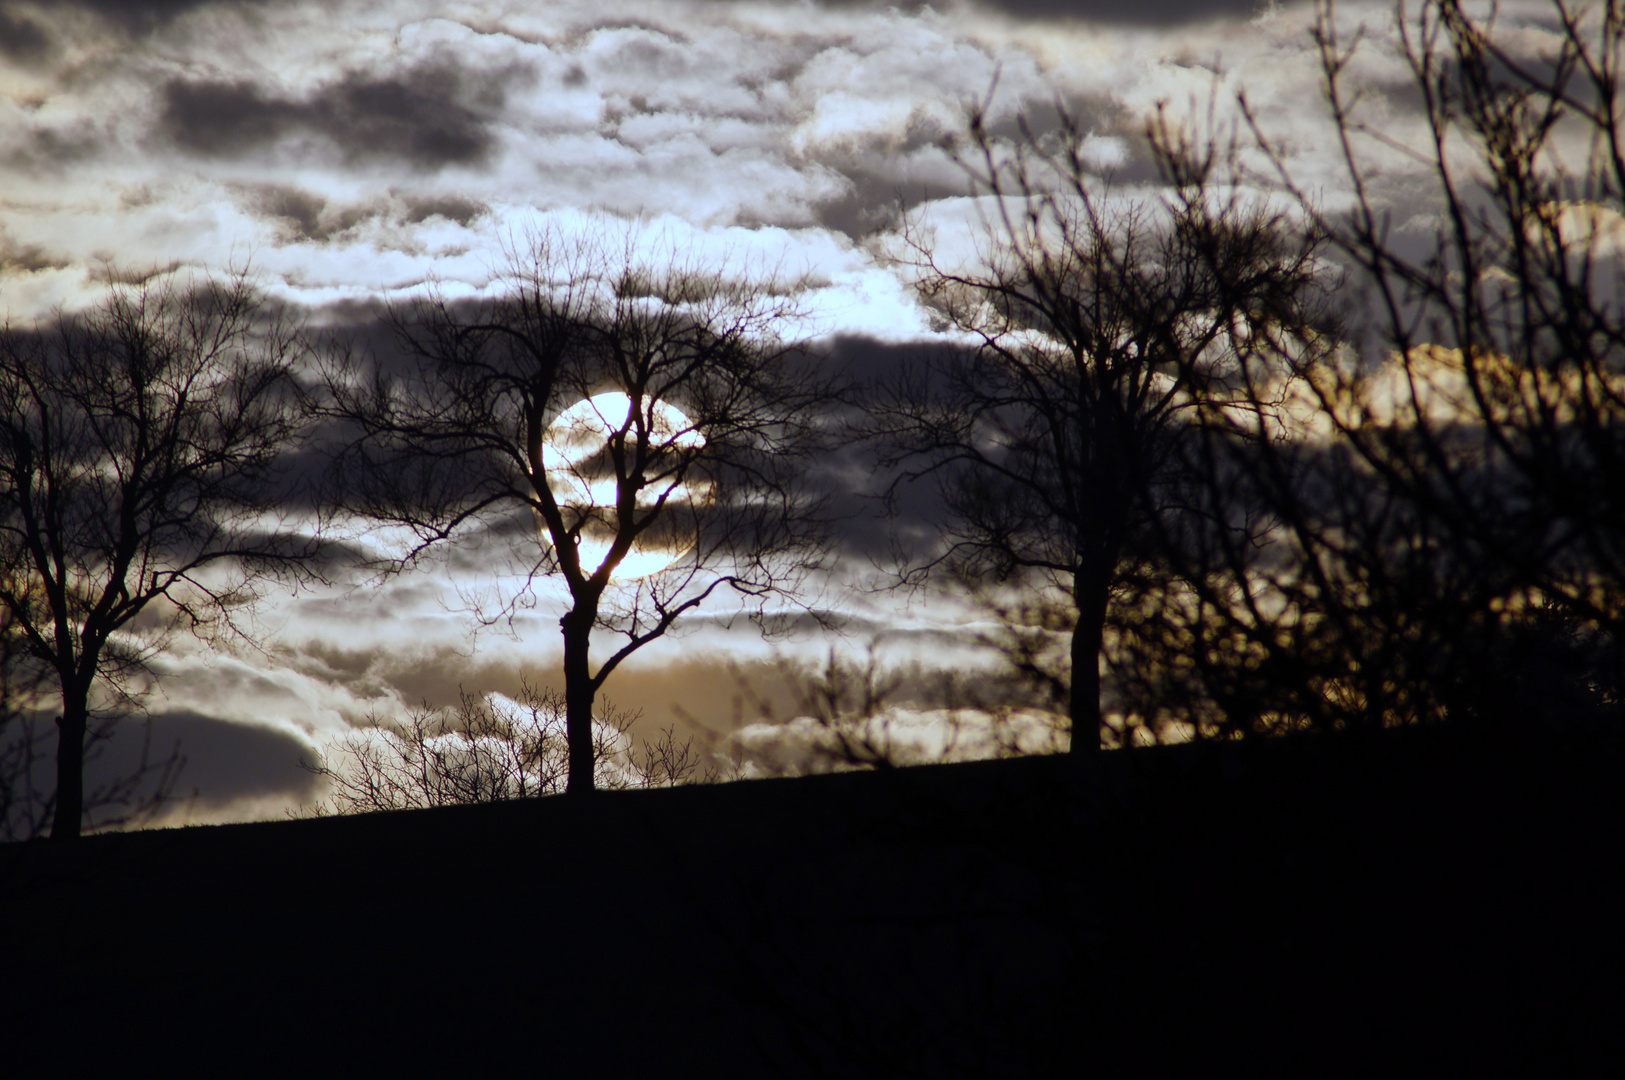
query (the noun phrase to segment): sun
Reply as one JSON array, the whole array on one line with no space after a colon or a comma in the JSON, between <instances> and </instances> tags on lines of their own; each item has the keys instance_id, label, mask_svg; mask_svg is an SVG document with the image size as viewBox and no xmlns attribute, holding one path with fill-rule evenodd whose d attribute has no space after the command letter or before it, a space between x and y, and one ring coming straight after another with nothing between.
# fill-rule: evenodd
<instances>
[{"instance_id":1,"label":"sun","mask_svg":"<svg viewBox=\"0 0 1625 1080\"><path fill-rule=\"evenodd\" d=\"M573 509L592 519L582 532L577 546L583 569L590 574L600 568L612 544L618 481L603 459L612 436L626 426L632 414L633 401L625 392L610 391L584 399L562 412L549 426L544 437L542 460L548 485L560 506ZM646 437L670 452L694 451L704 446L704 440L681 410L666 402L656 402L646 405ZM636 580L666 569L692 546L691 542L680 543L639 541L612 572L617 580ZM688 484L674 483L663 486L655 483L638 491L638 507L647 508L663 497L670 508L690 504L697 494Z\"/></svg>"}]
</instances>

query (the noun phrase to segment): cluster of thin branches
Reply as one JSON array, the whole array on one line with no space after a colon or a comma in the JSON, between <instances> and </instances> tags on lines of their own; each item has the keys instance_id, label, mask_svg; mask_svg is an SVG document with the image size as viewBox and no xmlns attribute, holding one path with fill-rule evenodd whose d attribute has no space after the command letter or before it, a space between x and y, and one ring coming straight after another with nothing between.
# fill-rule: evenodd
<instances>
[{"instance_id":1,"label":"cluster of thin branches","mask_svg":"<svg viewBox=\"0 0 1625 1080\"><path fill-rule=\"evenodd\" d=\"M1293 438L1197 443L1209 504L1251 508L1268 522L1266 550L1217 534L1204 545L1167 545L1181 560L1176 591L1138 598L1122 634L1123 677L1143 700L1215 734L1240 734L1464 719L1545 729L1619 716L1625 702L1625 313L1618 302L1625 271L1617 224L1625 207L1625 165L1617 113L1625 17L1616 1L1581 10L1556 2L1545 53L1514 49L1516 27L1441 0L1397 13L1392 42L1422 109L1422 139L1399 145L1370 118L1368 92L1349 75L1358 50L1379 46L1343 32L1328 5L1315 32L1354 206L1328 213L1294 180L1287 158L1254 122L1277 184L1293 197L1336 261L1349 297L1346 345L1292 386ZM1383 157L1399 161L1430 184L1431 236L1398 235L1381 181Z\"/></svg>"},{"instance_id":2,"label":"cluster of thin branches","mask_svg":"<svg viewBox=\"0 0 1625 1080\"><path fill-rule=\"evenodd\" d=\"M442 710L424 706L410 711L404 720L387 722L375 716L332 746L323 762L306 767L328 784L327 799L307 813L355 813L495 802L561 793L568 780L569 762L564 695L524 682L516 698L509 700L462 691L458 703ZM639 716L602 701L592 733L596 787L605 790L673 786L716 779L691 739L678 740L674 726L638 743L631 731Z\"/></svg>"}]
</instances>

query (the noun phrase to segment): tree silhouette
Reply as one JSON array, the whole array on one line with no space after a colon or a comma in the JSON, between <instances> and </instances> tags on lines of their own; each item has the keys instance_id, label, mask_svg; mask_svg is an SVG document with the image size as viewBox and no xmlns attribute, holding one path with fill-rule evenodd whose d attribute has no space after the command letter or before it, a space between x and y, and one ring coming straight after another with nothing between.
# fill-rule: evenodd
<instances>
[{"instance_id":1,"label":"tree silhouette","mask_svg":"<svg viewBox=\"0 0 1625 1080\"><path fill-rule=\"evenodd\" d=\"M1187 570L1188 600L1144 613L1126 664L1145 674L1181 716L1220 734L1369 727L1463 718L1504 725L1565 725L1617 715L1625 699L1625 639L1625 313L1620 309L1625 171L1617 113L1625 19L1617 2L1581 11L1556 2L1539 48L1519 28L1438 0L1396 13L1394 43L1410 79L1405 92L1421 106L1420 138L1398 145L1369 113L1380 88L1353 84L1353 59L1370 41L1341 37L1329 4L1315 30L1353 207L1332 213L1295 182L1285 154L1253 125L1283 182L1343 268L1349 333L1337 362L1320 365L1293 387L1289 410L1298 436L1209 457L1210 492L1269 521L1264 554L1219 536ZM1398 204L1382 158L1397 158L1415 178ZM1434 223L1422 235L1395 227L1399 214Z\"/></svg>"},{"instance_id":2,"label":"tree silhouette","mask_svg":"<svg viewBox=\"0 0 1625 1080\"><path fill-rule=\"evenodd\" d=\"M239 619L262 582L308 576L317 544L290 528L273 468L303 424L291 378L299 357L296 336L257 295L244 274L191 286L155 283L117 291L102 305L31 330L8 326L0 331L0 601L25 652L47 670L61 698L52 838L78 837L86 807L82 766L88 742L101 734L91 693L99 685L120 697L143 664L178 628L197 633L240 630Z\"/></svg>"},{"instance_id":3,"label":"tree silhouette","mask_svg":"<svg viewBox=\"0 0 1625 1080\"><path fill-rule=\"evenodd\" d=\"M793 588L822 557L827 525L797 473L823 438L815 410L829 402L835 388L777 336L797 310L796 283L731 271L672 253L652 260L637 256L630 233L619 250L607 236L578 239L543 233L510 255L502 298L483 304L431 299L395 313L396 335L410 359L399 373L349 354L334 358L327 381L329 413L358 432L334 468L343 499L367 518L410 529L411 549L390 565L400 569L474 527L498 530L511 542L537 545L527 564L527 582L553 575L570 595L562 626L569 793L593 790L593 706L598 690L623 661L723 590L761 605ZM594 665L594 630L615 636L609 653ZM502 602L505 612L535 599L528 589Z\"/></svg>"},{"instance_id":4,"label":"tree silhouette","mask_svg":"<svg viewBox=\"0 0 1625 1080\"><path fill-rule=\"evenodd\" d=\"M922 296L948 323L976 343L969 352L940 351L885 386L874 408L875 427L903 484L934 475L950 515L945 546L909 575L947 568L972 581L1013 581L1065 600L1056 622L1069 628L1068 674L1046 672L1066 697L1074 754L1100 748L1101 656L1113 601L1128 594L1186 504L1183 444L1190 429L1235 408L1264 409L1245 392L1261 366L1277 373L1304 364L1315 346L1317 236L1262 206L1219 196L1212 181L1221 158L1216 148L1201 149L1158 117L1150 131L1170 194L1124 205L1088 167L1084 131L1063 111L1058 131L1041 137L1023 121L1014 145L992 133L981 113L971 115L969 150L961 159L982 208L983 244L971 266L944 265L917 224L905 235ZM1037 671L1040 658L1019 637L1012 654Z\"/></svg>"}]
</instances>

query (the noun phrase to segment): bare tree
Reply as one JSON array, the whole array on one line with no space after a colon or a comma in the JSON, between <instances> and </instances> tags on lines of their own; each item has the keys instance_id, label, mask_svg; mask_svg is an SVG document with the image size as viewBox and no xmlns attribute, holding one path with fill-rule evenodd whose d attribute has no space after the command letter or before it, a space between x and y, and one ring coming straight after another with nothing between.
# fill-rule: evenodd
<instances>
[{"instance_id":1,"label":"bare tree","mask_svg":"<svg viewBox=\"0 0 1625 1080\"><path fill-rule=\"evenodd\" d=\"M1580 10L1558 1L1538 24L1436 0L1396 11L1390 43L1410 75L1405 96L1421 106L1409 139L1389 134L1399 110L1374 111L1386 88L1356 83L1357 50L1382 48L1364 32L1348 37L1328 3L1316 26L1328 111L1337 131L1353 207L1332 213L1294 182L1287 155L1254 128L1276 171L1345 270L1348 333L1336 362L1319 365L1292 388L1293 439L1261 440L1208 459L1209 499L1254 509L1267 524L1265 553L1218 534L1189 560L1184 600L1141 613L1123 653L1173 713L1219 735L1376 727L1446 720L1554 726L1618 716L1625 703L1625 440L1625 325L1618 297L1625 277L1625 165L1617 116L1625 5L1611 2Z\"/></svg>"},{"instance_id":2,"label":"bare tree","mask_svg":"<svg viewBox=\"0 0 1625 1080\"><path fill-rule=\"evenodd\" d=\"M29 330L7 325L0 333L0 600L26 653L48 671L61 699L52 838L78 837L85 812L84 759L88 744L128 699L132 679L174 631L233 632L260 584L308 575L315 542L287 526L283 492L273 483L275 466L302 424L291 381L299 355L295 332L261 301L244 274L194 285L150 284L119 290L100 306ZM109 693L113 711L99 710L92 697L97 686Z\"/></svg>"},{"instance_id":3,"label":"bare tree","mask_svg":"<svg viewBox=\"0 0 1625 1080\"><path fill-rule=\"evenodd\" d=\"M1074 754L1098 750L1102 725L1100 662L1113 600L1131 596L1173 519L1187 510L1183 446L1190 428L1218 420L1234 434L1259 429L1227 418L1229 411L1264 407L1246 388L1268 368L1278 373L1304 364L1315 349L1317 236L1281 214L1218 189L1219 146L1201 149L1158 117L1150 131L1170 194L1159 200L1122 201L1087 166L1084 130L1063 110L1057 132L1041 136L1024 121L1014 142L996 137L980 113L972 115L964 166L983 210L983 247L970 266L943 265L917 225L905 236L924 300L977 344L968 353L940 352L886 387L875 409L876 427L903 484L934 475L950 515L946 547L908 572L914 576L944 567L974 582L1006 582L1061 598L1070 639L1065 691ZM1039 652L1015 650L1032 663Z\"/></svg>"},{"instance_id":4,"label":"bare tree","mask_svg":"<svg viewBox=\"0 0 1625 1080\"><path fill-rule=\"evenodd\" d=\"M562 618L570 793L593 790L593 702L619 664L722 591L757 603L789 593L822 558L826 529L817 502L799 482L799 471L823 437L818 414L836 388L778 334L799 309L798 283L669 254L650 260L637 255L630 233L619 249L608 237L573 239L545 233L509 256L503 297L489 303L455 303L439 297L396 312L396 330L409 360L401 372L345 355L328 372L329 412L358 432L334 470L348 505L372 520L407 527L416 540L394 567L404 567L472 528L500 530L523 548L529 582L556 576L568 591L569 607ZM606 636L614 642L597 663L591 649ZM528 592L505 599L504 611L535 598Z\"/></svg>"},{"instance_id":5,"label":"bare tree","mask_svg":"<svg viewBox=\"0 0 1625 1080\"><path fill-rule=\"evenodd\" d=\"M1294 183L1284 157L1259 133L1283 180L1316 221L1355 288L1346 357L1302 383L1301 415L1317 433L1290 455L1273 445L1248 471L1253 492L1273 510L1284 558L1268 574L1230 577L1234 588L1273 594L1276 619L1215 622L1283 688L1267 714L1292 726L1382 725L1464 717L1513 723L1617 714L1625 687L1621 632L1625 597L1625 323L1618 299L1625 276L1625 166L1618 115L1625 6L1614 1L1582 9L1554 1L1539 33L1491 8L1475 16L1454 0L1431 0L1412 9L1396 7L1391 43L1408 71L1421 137L1398 143L1367 118L1376 88L1353 84L1353 57L1371 41L1342 35L1331 4L1321 12L1316 37L1353 203L1348 213L1326 213ZM1418 178L1400 206L1384 186L1382 157ZM1396 212L1434 223L1421 235L1394 228Z\"/></svg>"},{"instance_id":6,"label":"bare tree","mask_svg":"<svg viewBox=\"0 0 1625 1080\"><path fill-rule=\"evenodd\" d=\"M342 739L323 763L309 768L328 781L332 811L341 814L494 802L559 793L565 786L569 764L564 696L524 684L514 700L462 693L458 704L442 711L425 706L412 711L404 722L390 723L378 719ZM670 727L639 746L630 733L638 715L603 704L592 732L597 786L609 789L660 787L713 780L716 774L704 767L691 739L679 741Z\"/></svg>"}]
</instances>

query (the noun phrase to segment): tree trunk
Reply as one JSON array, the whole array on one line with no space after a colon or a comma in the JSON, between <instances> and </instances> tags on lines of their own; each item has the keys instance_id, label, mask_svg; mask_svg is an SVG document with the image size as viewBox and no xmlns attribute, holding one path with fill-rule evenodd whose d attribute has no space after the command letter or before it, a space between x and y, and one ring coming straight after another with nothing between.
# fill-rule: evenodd
<instances>
[{"instance_id":1,"label":"tree trunk","mask_svg":"<svg viewBox=\"0 0 1625 1080\"><path fill-rule=\"evenodd\" d=\"M590 633L594 619L592 611L583 611L578 605L560 620L564 641L564 660L568 762L566 794L586 794L594 791L594 768L593 710L595 695L589 664Z\"/></svg>"},{"instance_id":2,"label":"tree trunk","mask_svg":"<svg viewBox=\"0 0 1625 1080\"><path fill-rule=\"evenodd\" d=\"M1077 610L1077 618L1071 640L1070 659L1071 673L1069 707L1072 736L1070 752L1073 756L1099 753L1102 721L1100 703L1101 688L1100 663L1109 590L1108 575L1080 568L1074 577L1074 599Z\"/></svg>"},{"instance_id":3,"label":"tree trunk","mask_svg":"<svg viewBox=\"0 0 1625 1080\"><path fill-rule=\"evenodd\" d=\"M88 691L65 686L63 690L63 715L58 718L59 736L57 755L57 782L53 823L50 835L52 840L72 840L81 836L84 807L83 775L85 743L88 727Z\"/></svg>"}]
</instances>

